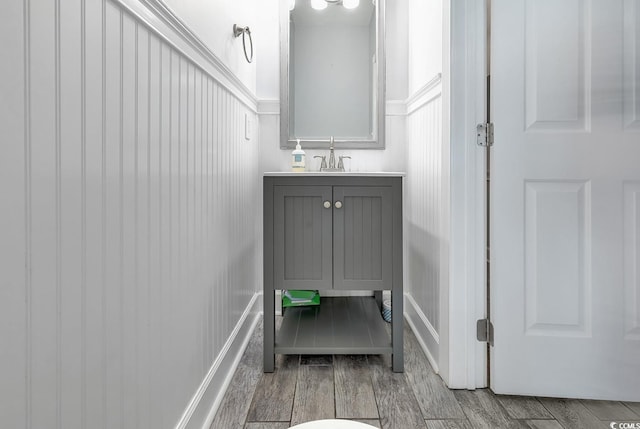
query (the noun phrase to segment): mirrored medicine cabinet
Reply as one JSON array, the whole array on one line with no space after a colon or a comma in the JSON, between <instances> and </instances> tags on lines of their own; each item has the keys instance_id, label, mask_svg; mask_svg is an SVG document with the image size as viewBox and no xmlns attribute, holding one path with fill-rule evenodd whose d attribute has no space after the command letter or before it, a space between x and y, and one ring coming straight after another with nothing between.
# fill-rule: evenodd
<instances>
[{"instance_id":1,"label":"mirrored medicine cabinet","mask_svg":"<svg viewBox=\"0 0 640 429\"><path fill-rule=\"evenodd\" d=\"M329 138L334 137L336 149L384 149L385 105L384 0L360 0L357 8L349 9L343 6L342 0L329 0L323 10L312 9L310 0L296 0L294 9L290 10L291 0L280 0L280 123L281 149L295 148L296 139L300 139L304 148L329 148Z\"/></svg>"}]
</instances>

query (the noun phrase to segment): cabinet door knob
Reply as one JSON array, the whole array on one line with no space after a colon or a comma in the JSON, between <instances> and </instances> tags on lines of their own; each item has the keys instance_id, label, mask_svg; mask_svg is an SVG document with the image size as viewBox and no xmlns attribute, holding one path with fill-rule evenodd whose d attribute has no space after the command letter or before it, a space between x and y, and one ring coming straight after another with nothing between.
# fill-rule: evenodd
<instances>
[{"instance_id":1,"label":"cabinet door knob","mask_svg":"<svg viewBox=\"0 0 640 429\"><path fill-rule=\"evenodd\" d=\"M340 201L336 201L335 204L335 208L339 209L342 208L342 202Z\"/></svg>"},{"instance_id":2,"label":"cabinet door knob","mask_svg":"<svg viewBox=\"0 0 640 429\"><path fill-rule=\"evenodd\" d=\"M331 208L331 202L329 201L324 201L323 205L325 209L327 209Z\"/></svg>"}]
</instances>

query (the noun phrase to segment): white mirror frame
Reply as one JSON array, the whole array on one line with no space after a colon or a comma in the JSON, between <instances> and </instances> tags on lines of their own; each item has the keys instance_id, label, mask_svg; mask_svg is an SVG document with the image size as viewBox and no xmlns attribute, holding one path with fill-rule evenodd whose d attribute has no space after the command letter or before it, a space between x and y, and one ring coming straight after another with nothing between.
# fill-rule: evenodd
<instances>
[{"instance_id":1,"label":"white mirror frame","mask_svg":"<svg viewBox=\"0 0 640 429\"><path fill-rule=\"evenodd\" d=\"M377 124L373 127L373 138L365 140L357 139L347 139L335 136L335 147L341 149L385 149L385 122L386 116L385 109L386 99L385 84L386 80L385 65L385 0L375 0L376 24L376 40L377 46L376 55L378 78L377 84L378 90L378 96L375 107ZM289 73L290 47L289 0L280 0L280 149L294 149L296 142L290 134L289 113ZM304 149L328 149L330 134L324 139L301 139Z\"/></svg>"}]
</instances>

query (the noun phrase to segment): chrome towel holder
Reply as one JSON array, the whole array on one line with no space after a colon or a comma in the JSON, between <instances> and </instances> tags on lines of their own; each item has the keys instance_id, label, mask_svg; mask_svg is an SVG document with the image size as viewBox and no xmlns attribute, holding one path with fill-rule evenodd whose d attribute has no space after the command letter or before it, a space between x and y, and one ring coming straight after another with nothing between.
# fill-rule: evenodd
<instances>
[{"instance_id":1,"label":"chrome towel holder","mask_svg":"<svg viewBox=\"0 0 640 429\"><path fill-rule=\"evenodd\" d=\"M254 52L253 44L250 30L248 26L244 27L234 24L233 29L234 37L238 37L242 35L243 48L245 57L248 63L252 63ZM248 34L250 45L250 57L247 52L246 41L246 35Z\"/></svg>"}]
</instances>

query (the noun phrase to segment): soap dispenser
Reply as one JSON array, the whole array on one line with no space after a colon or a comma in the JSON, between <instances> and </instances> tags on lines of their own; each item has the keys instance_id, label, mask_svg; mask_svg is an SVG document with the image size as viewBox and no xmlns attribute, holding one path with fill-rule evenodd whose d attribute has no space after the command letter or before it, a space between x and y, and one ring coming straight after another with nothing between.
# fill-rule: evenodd
<instances>
[{"instance_id":1,"label":"soap dispenser","mask_svg":"<svg viewBox=\"0 0 640 429\"><path fill-rule=\"evenodd\" d=\"M295 149L292 153L292 172L304 172L306 166L305 161L305 153L302 149L300 143L300 139L297 139L297 143Z\"/></svg>"}]
</instances>

